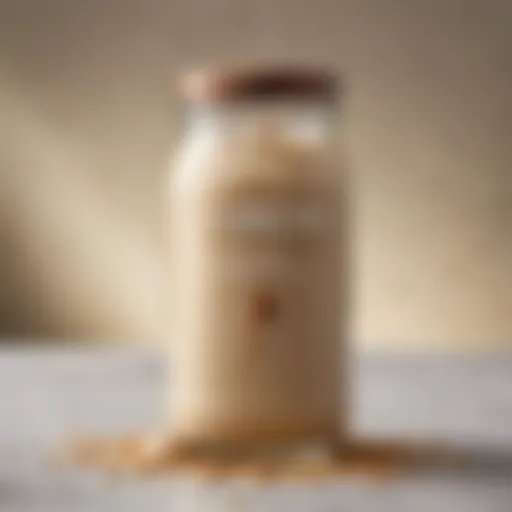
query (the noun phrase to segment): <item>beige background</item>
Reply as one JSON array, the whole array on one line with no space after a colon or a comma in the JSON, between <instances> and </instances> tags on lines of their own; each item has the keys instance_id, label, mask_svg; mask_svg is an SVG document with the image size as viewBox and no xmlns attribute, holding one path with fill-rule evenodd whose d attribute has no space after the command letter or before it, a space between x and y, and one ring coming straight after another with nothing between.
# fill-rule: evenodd
<instances>
[{"instance_id":1,"label":"beige background","mask_svg":"<svg viewBox=\"0 0 512 512\"><path fill-rule=\"evenodd\" d=\"M179 122L171 86L172 77L185 66L204 62L272 57L319 60L346 72L350 85L350 99L345 121L353 159L357 314L354 337L367 348L433 348L512 346L512 284L512 4L506 0L210 0L0 0L0 331L6 335L147 341L165 339L165 257L162 215L163 171Z\"/></svg>"}]
</instances>

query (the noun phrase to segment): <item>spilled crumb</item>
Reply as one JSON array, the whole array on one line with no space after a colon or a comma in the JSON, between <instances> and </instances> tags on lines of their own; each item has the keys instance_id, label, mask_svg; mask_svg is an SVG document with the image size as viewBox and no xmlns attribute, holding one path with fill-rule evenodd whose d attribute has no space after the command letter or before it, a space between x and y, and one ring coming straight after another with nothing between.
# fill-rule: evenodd
<instances>
[{"instance_id":1,"label":"spilled crumb","mask_svg":"<svg viewBox=\"0 0 512 512\"><path fill-rule=\"evenodd\" d=\"M440 454L439 450L397 443L352 441L341 449L319 452L315 454L301 453L295 447L293 457L282 451L264 454L260 451L224 450L208 451L190 447L172 440L168 435L148 433L117 438L76 438L65 449L65 461L77 466L99 468L114 474L128 472L146 476L164 474L191 473L206 480L221 480L229 478L245 478L259 482L282 481L315 482L328 479L359 476L378 483L385 483L399 474L403 474L414 466L427 463Z\"/></svg>"}]
</instances>

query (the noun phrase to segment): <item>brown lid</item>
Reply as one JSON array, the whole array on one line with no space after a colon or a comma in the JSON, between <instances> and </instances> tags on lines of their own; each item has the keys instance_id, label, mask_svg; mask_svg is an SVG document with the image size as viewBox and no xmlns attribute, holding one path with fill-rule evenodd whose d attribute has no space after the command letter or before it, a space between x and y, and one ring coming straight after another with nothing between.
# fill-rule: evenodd
<instances>
[{"instance_id":1,"label":"brown lid","mask_svg":"<svg viewBox=\"0 0 512 512\"><path fill-rule=\"evenodd\" d=\"M180 84L180 89L183 96L189 101L197 103L219 103L245 101L263 101L275 99L286 99L313 100L325 102L334 102L339 94L340 85L336 74L324 69L318 69L307 67L267 67L265 68L252 68L202 71L186 74Z\"/></svg>"}]
</instances>

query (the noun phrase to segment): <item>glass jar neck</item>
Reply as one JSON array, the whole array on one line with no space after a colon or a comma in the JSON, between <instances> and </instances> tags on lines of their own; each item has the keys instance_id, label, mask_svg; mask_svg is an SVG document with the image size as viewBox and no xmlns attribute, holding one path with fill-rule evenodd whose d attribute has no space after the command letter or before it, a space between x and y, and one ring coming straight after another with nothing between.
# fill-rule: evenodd
<instances>
[{"instance_id":1,"label":"glass jar neck","mask_svg":"<svg viewBox=\"0 0 512 512\"><path fill-rule=\"evenodd\" d=\"M188 119L188 128L194 130L207 131L211 133L226 134L235 133L248 133L259 130L265 130L318 138L324 140L328 137L333 127L333 109L323 103L315 102L281 102L249 103L228 103L220 105L196 105L191 108Z\"/></svg>"}]
</instances>

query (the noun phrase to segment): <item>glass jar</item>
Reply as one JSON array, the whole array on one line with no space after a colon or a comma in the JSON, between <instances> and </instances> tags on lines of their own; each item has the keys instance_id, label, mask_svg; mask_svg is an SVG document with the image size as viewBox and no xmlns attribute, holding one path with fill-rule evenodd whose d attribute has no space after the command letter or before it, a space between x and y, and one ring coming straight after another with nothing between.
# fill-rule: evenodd
<instances>
[{"instance_id":1,"label":"glass jar","mask_svg":"<svg viewBox=\"0 0 512 512\"><path fill-rule=\"evenodd\" d=\"M180 146L171 167L170 194L173 290L172 324L173 372L171 423L174 435L185 443L217 443L257 445L280 443L336 443L344 437L345 425L343 367L346 342L346 254L344 250L344 184L340 161L333 155L332 121L336 110L338 80L324 71L275 69L256 71L206 73L189 76L183 89L191 105L191 115Z\"/></svg>"}]
</instances>

